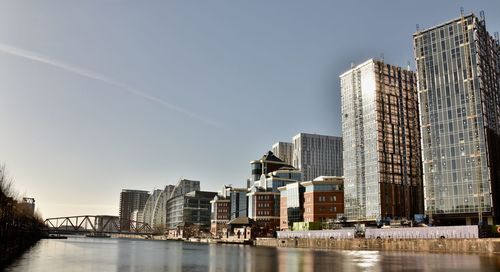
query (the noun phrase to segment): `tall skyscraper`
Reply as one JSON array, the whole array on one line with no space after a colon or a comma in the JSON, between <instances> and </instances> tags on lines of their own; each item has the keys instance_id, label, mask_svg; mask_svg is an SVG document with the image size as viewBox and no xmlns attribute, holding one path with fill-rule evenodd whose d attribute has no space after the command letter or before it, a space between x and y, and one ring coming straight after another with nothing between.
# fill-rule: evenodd
<instances>
[{"instance_id":1,"label":"tall skyscraper","mask_svg":"<svg viewBox=\"0 0 500 272\"><path fill-rule=\"evenodd\" d=\"M500 115L500 91L499 87L500 73L500 51L498 37L494 38L487 33L483 14L480 19L472 13L452 20L434 27L413 34L415 56L417 67L421 121L424 192L426 213L440 223L474 224L481 220L493 223L493 218L498 224L500 217Z\"/></svg>"},{"instance_id":2,"label":"tall skyscraper","mask_svg":"<svg viewBox=\"0 0 500 272\"><path fill-rule=\"evenodd\" d=\"M293 137L293 167L300 169L303 173L304 180L312 180L319 176L343 176L342 161L342 137L302 133L300 133Z\"/></svg>"},{"instance_id":3,"label":"tall skyscraper","mask_svg":"<svg viewBox=\"0 0 500 272\"><path fill-rule=\"evenodd\" d=\"M293 147L292 143L286 142L277 142L272 146L272 150L271 150L274 154L275 155L287 164L292 165L293 161Z\"/></svg>"},{"instance_id":4,"label":"tall skyscraper","mask_svg":"<svg viewBox=\"0 0 500 272\"><path fill-rule=\"evenodd\" d=\"M345 214L348 220L365 220L370 221L387 218L403 217L410 219L416 214L423 213L422 178L421 180L420 139L417 91L415 74L411 71L387 64L381 61L370 59L340 75L341 83L344 177L345 209Z\"/></svg>"},{"instance_id":5,"label":"tall skyscraper","mask_svg":"<svg viewBox=\"0 0 500 272\"><path fill-rule=\"evenodd\" d=\"M130 220L131 220L130 216L132 212L136 211L142 211L145 205L147 200L150 196L148 191L135 190L123 189L120 195L120 208L119 212L121 228L123 230L129 230L130 226Z\"/></svg>"}]
</instances>

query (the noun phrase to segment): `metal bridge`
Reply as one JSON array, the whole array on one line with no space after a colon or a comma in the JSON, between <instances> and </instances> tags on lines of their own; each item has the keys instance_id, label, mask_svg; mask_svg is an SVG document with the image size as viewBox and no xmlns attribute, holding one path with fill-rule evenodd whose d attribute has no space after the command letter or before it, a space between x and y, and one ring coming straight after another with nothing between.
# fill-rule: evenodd
<instances>
[{"instance_id":1,"label":"metal bridge","mask_svg":"<svg viewBox=\"0 0 500 272\"><path fill-rule=\"evenodd\" d=\"M103 215L80 215L78 216L73 216L49 218L44 220L45 229L48 233L69 234L77 234L100 233L105 234L138 234L142 235L144 234L148 235L153 233L151 226L147 223L130 220L120 220L119 216Z\"/></svg>"}]
</instances>

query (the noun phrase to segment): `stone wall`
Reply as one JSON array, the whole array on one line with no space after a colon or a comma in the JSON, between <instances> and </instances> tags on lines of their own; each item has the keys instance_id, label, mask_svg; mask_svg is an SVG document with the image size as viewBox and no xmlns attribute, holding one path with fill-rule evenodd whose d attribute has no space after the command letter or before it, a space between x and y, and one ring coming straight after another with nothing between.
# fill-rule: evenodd
<instances>
[{"instance_id":1,"label":"stone wall","mask_svg":"<svg viewBox=\"0 0 500 272\"><path fill-rule=\"evenodd\" d=\"M289 238L287 239L257 239L254 244L258 246L284 247L299 248L324 249L351 250L376 250L399 251L441 252L452 253L500 253L500 239L409 239L319 239L299 239Z\"/></svg>"}]
</instances>

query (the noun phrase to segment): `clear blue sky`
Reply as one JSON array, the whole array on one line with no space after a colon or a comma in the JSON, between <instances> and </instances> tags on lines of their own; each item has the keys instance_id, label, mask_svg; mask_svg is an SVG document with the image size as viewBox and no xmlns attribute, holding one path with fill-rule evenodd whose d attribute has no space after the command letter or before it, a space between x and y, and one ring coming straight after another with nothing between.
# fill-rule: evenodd
<instances>
[{"instance_id":1,"label":"clear blue sky","mask_svg":"<svg viewBox=\"0 0 500 272\"><path fill-rule=\"evenodd\" d=\"M224 184L243 185L250 172L249 161L259 157L277 141L288 141L299 132L341 135L339 75L355 63L383 54L388 63L406 66L409 60L413 68L412 37L418 23L423 29L460 16L460 7L477 14L484 9L489 32L500 31L500 1L326 1L135 1L131 0L41 1L13 0L0 2L0 157L15 178L17 191L36 198L37 205L44 217L83 214L118 214L119 191L124 188L149 190L176 183L180 177L201 180L203 190L217 190Z\"/></svg>"}]
</instances>

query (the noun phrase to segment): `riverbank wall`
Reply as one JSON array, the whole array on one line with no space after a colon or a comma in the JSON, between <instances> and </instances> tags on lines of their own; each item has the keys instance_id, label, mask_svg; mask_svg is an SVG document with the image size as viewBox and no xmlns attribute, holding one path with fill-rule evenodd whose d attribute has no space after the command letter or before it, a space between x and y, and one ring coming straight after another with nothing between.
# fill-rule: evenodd
<instances>
[{"instance_id":1,"label":"riverbank wall","mask_svg":"<svg viewBox=\"0 0 500 272\"><path fill-rule=\"evenodd\" d=\"M42 236L42 232L38 230L32 231L14 230L10 230L8 233L4 232L0 237L0 270L8 265L21 255L40 240Z\"/></svg>"},{"instance_id":2,"label":"riverbank wall","mask_svg":"<svg viewBox=\"0 0 500 272\"><path fill-rule=\"evenodd\" d=\"M462 253L496 254L500 254L500 238L488 239L337 239L319 238L315 239L299 238L276 239L272 238L256 239L254 245L259 246L297 248L325 249L344 250L374 250L397 251L422 252Z\"/></svg>"}]
</instances>

